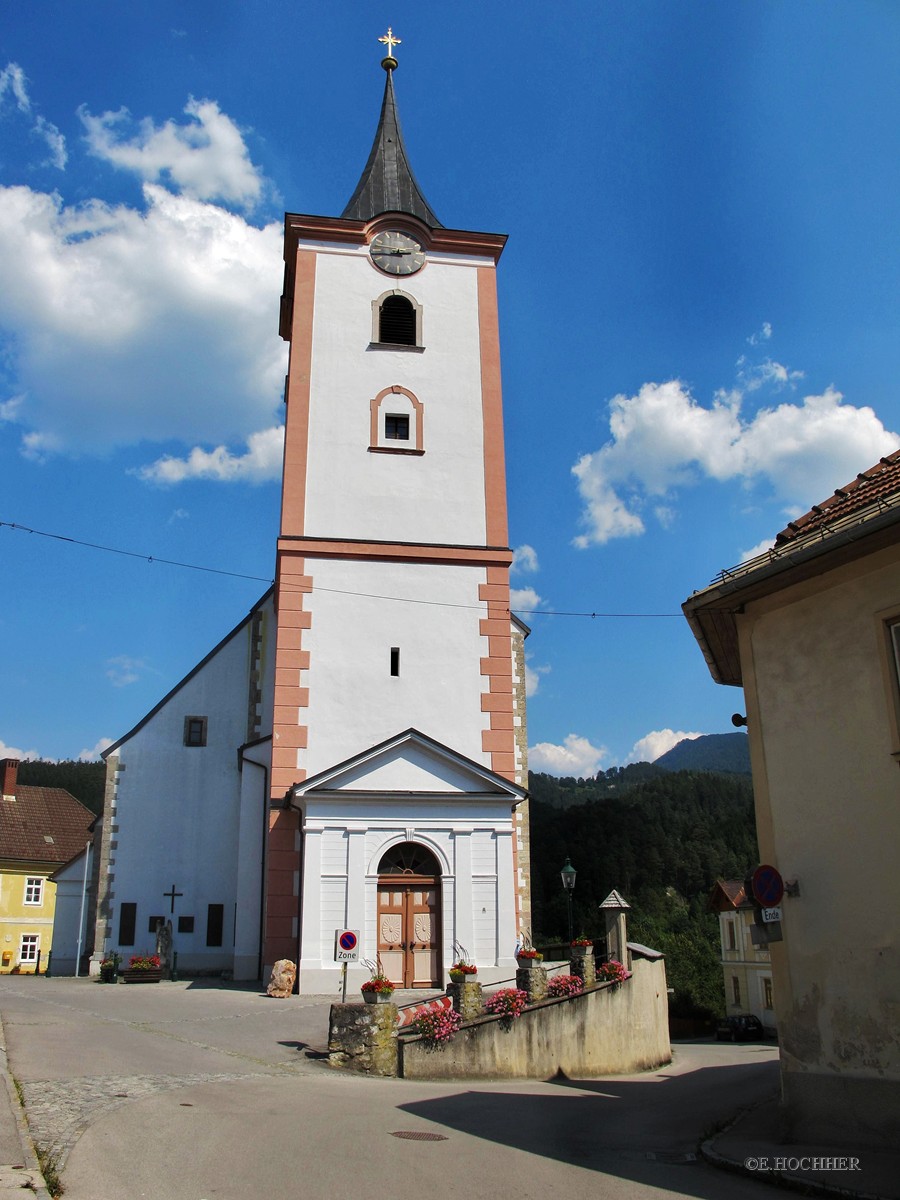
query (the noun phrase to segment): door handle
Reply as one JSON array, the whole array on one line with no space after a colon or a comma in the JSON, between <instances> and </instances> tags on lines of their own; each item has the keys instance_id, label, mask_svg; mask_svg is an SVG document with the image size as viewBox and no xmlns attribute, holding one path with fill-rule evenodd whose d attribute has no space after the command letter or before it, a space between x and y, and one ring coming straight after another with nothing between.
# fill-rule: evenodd
<instances>
[{"instance_id":1,"label":"door handle","mask_svg":"<svg viewBox=\"0 0 900 1200\"><path fill-rule=\"evenodd\" d=\"M401 942L400 945L401 950L406 951L407 947L405 942Z\"/></svg>"}]
</instances>

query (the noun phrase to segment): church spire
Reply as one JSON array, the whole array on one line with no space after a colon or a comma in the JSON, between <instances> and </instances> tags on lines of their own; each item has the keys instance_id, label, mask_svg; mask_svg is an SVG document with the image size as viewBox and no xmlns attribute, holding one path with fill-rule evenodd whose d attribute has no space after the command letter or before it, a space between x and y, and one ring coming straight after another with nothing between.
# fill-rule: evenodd
<instances>
[{"instance_id":1,"label":"church spire","mask_svg":"<svg viewBox=\"0 0 900 1200\"><path fill-rule=\"evenodd\" d=\"M393 55L394 46L400 44L389 28L387 35L379 40L386 44L389 53L381 63L387 74L381 114L372 149L356 189L342 214L343 218L367 220L386 212L399 212L413 215L432 228L442 228L441 224L426 201L411 169L402 137L392 81L393 71L399 66Z\"/></svg>"}]
</instances>

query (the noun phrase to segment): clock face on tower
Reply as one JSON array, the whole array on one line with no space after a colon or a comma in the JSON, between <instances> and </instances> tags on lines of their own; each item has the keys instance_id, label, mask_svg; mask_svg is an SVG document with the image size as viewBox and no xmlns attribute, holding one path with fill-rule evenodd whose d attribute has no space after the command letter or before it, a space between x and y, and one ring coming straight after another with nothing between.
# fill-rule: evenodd
<instances>
[{"instance_id":1,"label":"clock face on tower","mask_svg":"<svg viewBox=\"0 0 900 1200\"><path fill-rule=\"evenodd\" d=\"M375 236L369 246L369 252L373 263L381 270L390 275L407 275L415 273L424 265L426 258L425 251L419 242L409 235L395 231L382 231Z\"/></svg>"}]
</instances>

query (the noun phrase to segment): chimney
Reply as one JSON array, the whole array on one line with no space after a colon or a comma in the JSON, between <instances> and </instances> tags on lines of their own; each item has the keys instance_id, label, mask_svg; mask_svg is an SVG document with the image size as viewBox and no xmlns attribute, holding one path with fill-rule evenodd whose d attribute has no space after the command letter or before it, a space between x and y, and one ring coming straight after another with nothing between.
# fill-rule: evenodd
<instances>
[{"instance_id":1,"label":"chimney","mask_svg":"<svg viewBox=\"0 0 900 1200\"><path fill-rule=\"evenodd\" d=\"M2 797L10 799L14 799L16 790L19 760L10 758L7 758L0 761L0 779L2 779Z\"/></svg>"}]
</instances>

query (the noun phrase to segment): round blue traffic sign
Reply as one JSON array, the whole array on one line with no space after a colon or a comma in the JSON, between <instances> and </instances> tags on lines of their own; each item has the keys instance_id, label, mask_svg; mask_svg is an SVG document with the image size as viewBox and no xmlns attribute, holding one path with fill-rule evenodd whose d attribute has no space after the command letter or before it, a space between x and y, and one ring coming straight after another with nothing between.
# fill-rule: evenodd
<instances>
[{"instance_id":1,"label":"round blue traffic sign","mask_svg":"<svg viewBox=\"0 0 900 1200\"><path fill-rule=\"evenodd\" d=\"M757 903L764 907L774 907L780 903L784 894L784 884L781 876L777 869L770 865L762 864L754 872L752 878L752 891Z\"/></svg>"},{"instance_id":2,"label":"round blue traffic sign","mask_svg":"<svg viewBox=\"0 0 900 1200\"><path fill-rule=\"evenodd\" d=\"M346 951L351 951L356 948L358 939L355 932L347 930L341 933L339 940L340 948Z\"/></svg>"}]
</instances>

